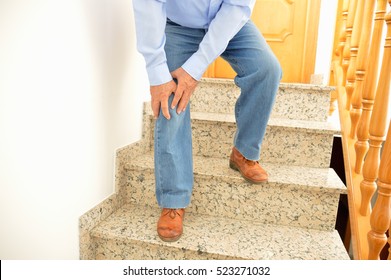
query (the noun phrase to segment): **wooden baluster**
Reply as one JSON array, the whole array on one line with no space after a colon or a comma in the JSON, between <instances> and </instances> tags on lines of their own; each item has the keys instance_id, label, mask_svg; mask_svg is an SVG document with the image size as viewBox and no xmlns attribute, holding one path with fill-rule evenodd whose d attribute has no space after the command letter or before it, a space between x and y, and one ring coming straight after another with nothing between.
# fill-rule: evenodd
<instances>
[{"instance_id":1,"label":"wooden baluster","mask_svg":"<svg viewBox=\"0 0 391 280\"><path fill-rule=\"evenodd\" d=\"M367 215L369 208L371 199L376 189L376 181L378 173L378 168L380 161L380 157L382 142L384 141L389 112L390 79L391 79L391 13L388 13L385 17L387 28L386 41L384 47L384 52L381 71L378 84L375 100L373 112L371 119L369 131L370 147L365 162L364 161L363 174L364 180L360 183L361 197L361 206L360 211L361 215ZM389 5L391 5L391 0L388 0Z\"/></svg>"},{"instance_id":2,"label":"wooden baluster","mask_svg":"<svg viewBox=\"0 0 391 280\"><path fill-rule=\"evenodd\" d=\"M337 95L338 94L336 90L332 90L334 91L331 91L330 98L329 113L329 116L332 116L334 112L337 107L336 105Z\"/></svg>"},{"instance_id":3,"label":"wooden baluster","mask_svg":"<svg viewBox=\"0 0 391 280\"><path fill-rule=\"evenodd\" d=\"M346 85L346 81L347 73L350 62L351 40L356 10L357 4L357 0L350 0L349 3L349 9L347 21L346 32L346 40L343 52L343 56L342 65L343 71L344 77L343 75L344 86ZM351 95L350 97L347 93L346 100L346 109L350 111L350 103Z\"/></svg>"},{"instance_id":4,"label":"wooden baluster","mask_svg":"<svg viewBox=\"0 0 391 280\"><path fill-rule=\"evenodd\" d=\"M335 51L336 56L340 57L339 58L339 66L342 66L343 56L343 52L346 41L346 27L348 14L349 4L349 0L343 0L341 17L342 21L340 30L339 35L339 42L338 46ZM331 91L329 115L332 116L333 113L337 107L336 104L337 96L338 92L336 91ZM332 70L336 72L336 69Z\"/></svg>"},{"instance_id":5,"label":"wooden baluster","mask_svg":"<svg viewBox=\"0 0 391 280\"><path fill-rule=\"evenodd\" d=\"M381 251L387 242L387 238L386 231L390 228L391 212L391 127L389 127L387 139L385 143L379 170L378 189L378 195L370 220L371 230L368 234L369 252L368 259L373 260L379 259ZM389 74L389 78L391 78Z\"/></svg>"},{"instance_id":6,"label":"wooden baluster","mask_svg":"<svg viewBox=\"0 0 391 280\"><path fill-rule=\"evenodd\" d=\"M340 62L339 60L339 65L342 66L343 54L344 47L346 42L346 35L347 21L349 5L349 0L345 0L343 1L342 14L342 21L341 28L339 36L339 44L336 50L336 55L339 56Z\"/></svg>"},{"instance_id":7,"label":"wooden baluster","mask_svg":"<svg viewBox=\"0 0 391 280\"><path fill-rule=\"evenodd\" d=\"M384 18L386 11L387 0L378 0L375 16L374 25L369 56L365 59L370 62L367 66L367 74L365 78L364 87L362 94L362 115L361 115L357 130L357 141L355 144L356 157L355 172L359 174L362 172L363 160L369 148L369 127L376 90L376 85L378 77L379 57L380 56L381 42L384 24Z\"/></svg>"},{"instance_id":8,"label":"wooden baluster","mask_svg":"<svg viewBox=\"0 0 391 280\"><path fill-rule=\"evenodd\" d=\"M353 94L355 90L356 84L356 70L357 58L359 50L360 37L368 34L362 33L363 19L364 7L365 3L364 0L358 0L353 28L351 40L350 56L350 60L347 75L346 90L347 96L353 97ZM355 133L356 127L351 126L352 128L350 134L350 138L355 139ZM351 118L355 120L357 116L355 113L350 113Z\"/></svg>"},{"instance_id":9,"label":"wooden baluster","mask_svg":"<svg viewBox=\"0 0 391 280\"><path fill-rule=\"evenodd\" d=\"M391 222L390 220L390 225L389 229L388 233L389 231L389 236L388 240L389 248L388 260L391 260Z\"/></svg>"}]
</instances>

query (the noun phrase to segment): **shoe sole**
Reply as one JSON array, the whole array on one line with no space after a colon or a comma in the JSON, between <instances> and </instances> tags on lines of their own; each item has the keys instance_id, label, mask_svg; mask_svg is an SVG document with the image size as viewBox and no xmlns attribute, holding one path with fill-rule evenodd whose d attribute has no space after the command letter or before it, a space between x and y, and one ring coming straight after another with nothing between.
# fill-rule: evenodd
<instances>
[{"instance_id":1,"label":"shoe sole","mask_svg":"<svg viewBox=\"0 0 391 280\"><path fill-rule=\"evenodd\" d=\"M234 170L239 172L244 179L248 182L254 184L261 184L269 181L267 180L269 179L267 179L260 181L255 181L244 175L239 168L234 162L230 161L230 165L229 163L230 168Z\"/></svg>"},{"instance_id":2,"label":"shoe sole","mask_svg":"<svg viewBox=\"0 0 391 280\"><path fill-rule=\"evenodd\" d=\"M178 240L179 240L182 235L181 233L179 236L178 236L170 238L164 237L162 236L158 233L159 238L163 241L166 242L174 242Z\"/></svg>"}]
</instances>

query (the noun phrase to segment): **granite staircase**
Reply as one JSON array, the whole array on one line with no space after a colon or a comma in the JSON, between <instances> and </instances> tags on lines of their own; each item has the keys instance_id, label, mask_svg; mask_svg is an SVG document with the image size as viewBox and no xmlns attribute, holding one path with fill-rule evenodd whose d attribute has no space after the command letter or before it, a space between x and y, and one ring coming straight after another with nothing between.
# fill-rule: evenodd
<instances>
[{"instance_id":1,"label":"granite staircase","mask_svg":"<svg viewBox=\"0 0 391 280\"><path fill-rule=\"evenodd\" d=\"M117 154L116 187L115 193L80 218L80 259L291 259L350 259L335 228L337 211L340 195L347 192L345 186L333 170L329 168L333 140L333 136L340 132L327 120L331 88L322 86L295 84L281 84L262 148L261 163L270 175L269 182L259 185L248 184L237 172L230 169L228 161L235 129L234 104L239 92L232 80L204 79L192 97L191 112L193 135L194 172L195 178L192 201L186 212L183 237L178 241L171 243L161 242L156 233L156 223L160 215L154 193L153 140L153 119L149 104L145 104L143 137L140 141L119 150Z\"/></svg>"}]
</instances>

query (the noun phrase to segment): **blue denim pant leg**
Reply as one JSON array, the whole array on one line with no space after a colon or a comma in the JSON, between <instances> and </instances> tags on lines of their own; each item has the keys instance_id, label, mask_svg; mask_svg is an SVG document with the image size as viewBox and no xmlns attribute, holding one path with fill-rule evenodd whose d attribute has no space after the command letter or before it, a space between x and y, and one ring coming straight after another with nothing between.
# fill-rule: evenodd
<instances>
[{"instance_id":1,"label":"blue denim pant leg","mask_svg":"<svg viewBox=\"0 0 391 280\"><path fill-rule=\"evenodd\" d=\"M189 104L185 111L178 115L175 109L170 109L171 120L167 120L161 113L156 121L154 134L155 148L154 146L155 166L156 198L160 207L165 208L183 208L187 207L191 199L193 184L192 136L191 132L190 107ZM169 70L172 71L182 66L187 59L197 50L200 43L205 34L205 30L201 29L192 29L180 26L168 20L166 28L166 40L165 49ZM170 106L174 95L171 95L169 101Z\"/></svg>"},{"instance_id":2,"label":"blue denim pant leg","mask_svg":"<svg viewBox=\"0 0 391 280\"><path fill-rule=\"evenodd\" d=\"M260 149L281 76L281 69L277 60L257 28L249 21L230 42L222 57L228 61L236 72L235 82L241 89L241 94L237 101L235 108L235 113L237 124L237 131L233 143L246 158L255 160L259 159ZM167 121L161 113L156 121L155 134L155 162L156 196L160 207L169 208L185 208L190 202L193 184L193 170L190 113L189 105L185 112L179 115L175 111L170 109L171 119ZM166 43L165 48L169 69L172 71L182 66L187 59L196 51L206 31L202 29L191 29L168 22L166 28ZM171 103L173 96L171 96L169 102Z\"/></svg>"},{"instance_id":3,"label":"blue denim pant leg","mask_svg":"<svg viewBox=\"0 0 391 280\"><path fill-rule=\"evenodd\" d=\"M155 124L155 147L154 151L155 161L155 170L156 196L159 206L163 208L184 208L189 204L191 196L193 184L192 142L191 134L190 113L188 109L179 115L175 111L170 109L171 119L167 120L161 113ZM171 103L173 94L168 101Z\"/></svg>"},{"instance_id":4,"label":"blue denim pant leg","mask_svg":"<svg viewBox=\"0 0 391 280\"><path fill-rule=\"evenodd\" d=\"M241 93L235 105L235 113L237 128L234 140L234 145L247 159L254 160L258 160L260 156L262 142L265 134L267 125L275 100L276 93L279 85L282 73L280 65L274 54L257 28L250 20L235 36L229 43L227 49L221 56L230 63L237 74L235 78L235 83L241 89Z\"/></svg>"}]
</instances>

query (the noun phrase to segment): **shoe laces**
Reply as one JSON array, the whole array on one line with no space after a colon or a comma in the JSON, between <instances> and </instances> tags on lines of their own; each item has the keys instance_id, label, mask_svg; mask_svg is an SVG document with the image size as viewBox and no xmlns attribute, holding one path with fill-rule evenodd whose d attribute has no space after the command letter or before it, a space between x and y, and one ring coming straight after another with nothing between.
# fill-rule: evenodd
<instances>
[{"instance_id":1,"label":"shoe laces","mask_svg":"<svg viewBox=\"0 0 391 280\"><path fill-rule=\"evenodd\" d=\"M179 209L168 209L164 215L166 216L167 215L172 219L174 219L176 216L177 214L180 218L181 214L177 211Z\"/></svg>"},{"instance_id":2,"label":"shoe laces","mask_svg":"<svg viewBox=\"0 0 391 280\"><path fill-rule=\"evenodd\" d=\"M244 161L250 166L253 166L259 163L258 161L253 160L249 160L243 157Z\"/></svg>"}]
</instances>

